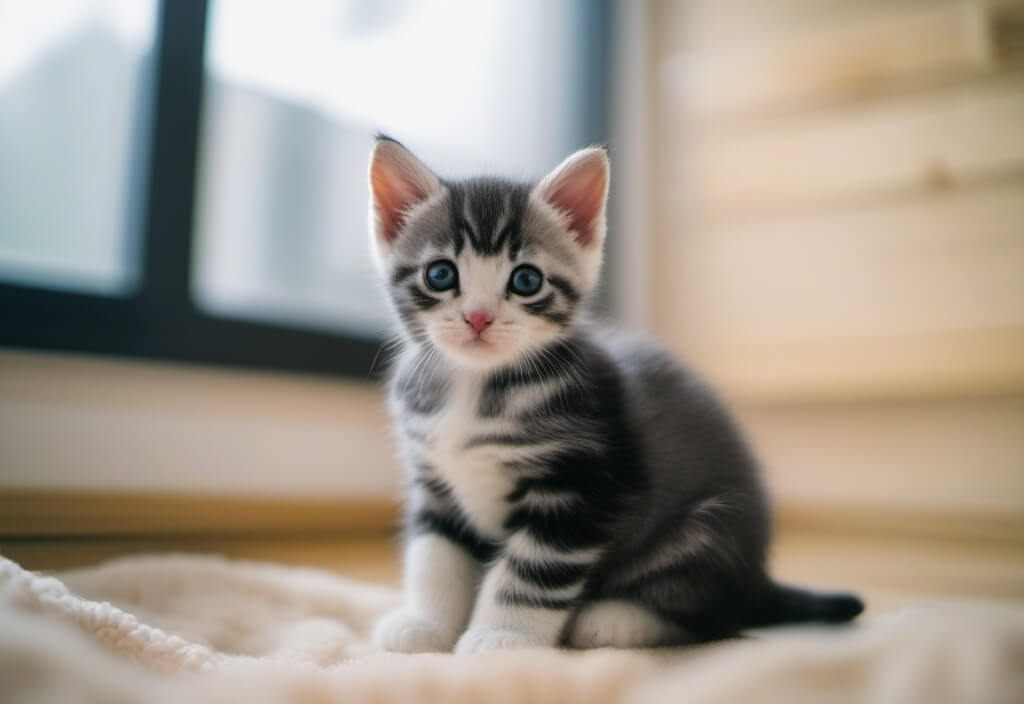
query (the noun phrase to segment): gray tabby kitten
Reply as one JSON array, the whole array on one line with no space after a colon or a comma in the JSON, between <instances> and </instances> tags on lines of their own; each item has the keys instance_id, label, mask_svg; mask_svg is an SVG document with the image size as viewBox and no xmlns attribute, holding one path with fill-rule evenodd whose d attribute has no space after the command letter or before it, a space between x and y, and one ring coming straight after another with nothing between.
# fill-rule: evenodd
<instances>
[{"instance_id":1,"label":"gray tabby kitten","mask_svg":"<svg viewBox=\"0 0 1024 704\"><path fill-rule=\"evenodd\" d=\"M755 462L726 410L702 381L663 350L643 340L614 335L580 321L580 310L596 283L602 258L609 165L604 149L590 147L572 155L536 185L486 178L457 182L441 180L395 140L379 136L370 161L372 239L375 256L401 323L400 347L393 365L390 401L410 479L405 556L405 606L377 624L377 643L387 650L476 652L521 646L634 647L680 644L731 636L746 627L798 621L847 621L863 610L855 595L819 595L773 582L765 572L770 514Z\"/></svg>"}]
</instances>

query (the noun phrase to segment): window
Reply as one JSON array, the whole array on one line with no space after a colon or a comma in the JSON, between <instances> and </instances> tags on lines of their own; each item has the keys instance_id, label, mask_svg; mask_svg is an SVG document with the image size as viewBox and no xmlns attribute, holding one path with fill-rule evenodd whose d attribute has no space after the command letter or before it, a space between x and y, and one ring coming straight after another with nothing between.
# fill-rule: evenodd
<instances>
[{"instance_id":1,"label":"window","mask_svg":"<svg viewBox=\"0 0 1024 704\"><path fill-rule=\"evenodd\" d=\"M373 133L380 129L398 136L445 175L494 170L525 177L540 176L573 148L602 139L605 6L580 0L421 1L322 0L288 4L250 0L65 1L61 4L0 3L0 23L19 28L20 42L0 50L0 107L0 141L0 344L367 376L384 330L385 302L370 267L367 246L365 167Z\"/></svg>"},{"instance_id":2,"label":"window","mask_svg":"<svg viewBox=\"0 0 1024 704\"><path fill-rule=\"evenodd\" d=\"M118 296L130 292L138 276L137 237L139 226L137 204L144 193L145 161L150 134L148 117L152 88L152 55L156 17L156 1L118 0L97 3L86 0L59 0L43 3L0 3L0 24L5 28L0 54L0 204L0 278L7 281Z\"/></svg>"}]
</instances>

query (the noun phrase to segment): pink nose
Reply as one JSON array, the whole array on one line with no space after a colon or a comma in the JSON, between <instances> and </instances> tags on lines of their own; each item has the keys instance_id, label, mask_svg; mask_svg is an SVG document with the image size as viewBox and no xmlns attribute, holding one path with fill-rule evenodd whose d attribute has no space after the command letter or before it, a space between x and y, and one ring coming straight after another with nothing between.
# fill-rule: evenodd
<instances>
[{"instance_id":1,"label":"pink nose","mask_svg":"<svg viewBox=\"0 0 1024 704\"><path fill-rule=\"evenodd\" d=\"M464 314L465 321L478 333L482 332L486 328L493 322L493 317L489 311L481 309Z\"/></svg>"}]
</instances>

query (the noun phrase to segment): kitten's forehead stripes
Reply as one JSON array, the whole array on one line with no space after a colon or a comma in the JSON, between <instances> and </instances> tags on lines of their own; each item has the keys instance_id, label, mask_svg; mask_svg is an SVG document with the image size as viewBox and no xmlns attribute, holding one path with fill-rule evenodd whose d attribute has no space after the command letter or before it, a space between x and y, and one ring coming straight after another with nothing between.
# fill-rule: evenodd
<instances>
[{"instance_id":1,"label":"kitten's forehead stripes","mask_svg":"<svg viewBox=\"0 0 1024 704\"><path fill-rule=\"evenodd\" d=\"M467 244L479 256L496 256L506 251L512 260L524 247L524 223L530 189L529 185L510 183L496 179L482 178L459 182L446 182L448 197L449 238L456 256L460 255Z\"/></svg>"}]
</instances>

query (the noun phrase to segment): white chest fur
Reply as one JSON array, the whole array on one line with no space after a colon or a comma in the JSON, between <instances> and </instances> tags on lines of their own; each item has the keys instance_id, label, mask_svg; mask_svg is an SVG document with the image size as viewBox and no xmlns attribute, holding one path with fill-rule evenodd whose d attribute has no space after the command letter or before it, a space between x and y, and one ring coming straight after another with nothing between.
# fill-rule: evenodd
<instances>
[{"instance_id":1,"label":"white chest fur","mask_svg":"<svg viewBox=\"0 0 1024 704\"><path fill-rule=\"evenodd\" d=\"M451 487L459 504L479 531L494 540L505 535L502 525L508 513L506 497L513 487L515 478L512 471L503 465L503 460L508 459L509 449L496 445L484 445L467 448L467 443L474 437L509 432L507 421L499 419L481 419L478 414L479 400L482 381L478 378L468 377L455 381L444 409L433 420L421 453Z\"/></svg>"}]
</instances>

